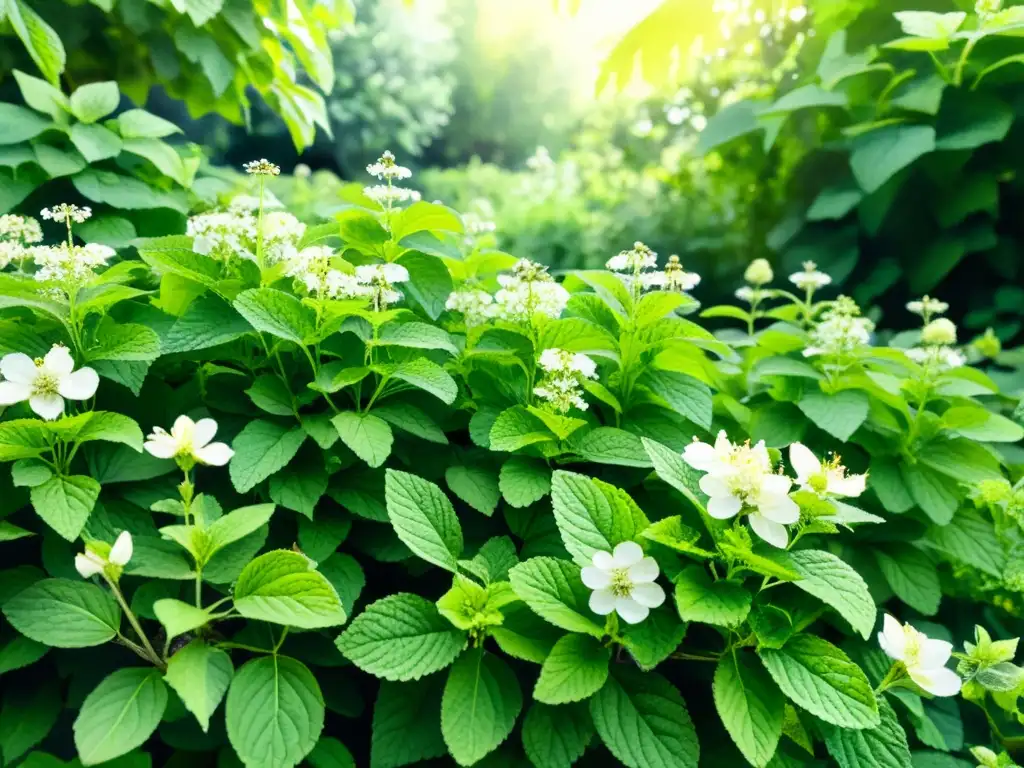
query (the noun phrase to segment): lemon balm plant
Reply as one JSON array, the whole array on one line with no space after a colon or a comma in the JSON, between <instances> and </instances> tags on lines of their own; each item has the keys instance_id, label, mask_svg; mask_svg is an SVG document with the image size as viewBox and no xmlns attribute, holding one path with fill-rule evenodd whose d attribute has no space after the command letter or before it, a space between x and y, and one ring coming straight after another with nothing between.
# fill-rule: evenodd
<instances>
[{"instance_id":1,"label":"lemon balm plant","mask_svg":"<svg viewBox=\"0 0 1024 768\"><path fill-rule=\"evenodd\" d=\"M1011 415L1016 403L973 367L934 298L910 304L923 328L886 339L847 297L822 298L830 278L809 263L781 289L767 261L751 264L738 306L699 307L700 277L638 243L609 259L608 268L552 276L544 266L487 248L456 212L403 186L411 175L388 153L366 169L376 179L330 223L304 223L275 203L273 163L251 162L252 193L190 218L187 234L135 241L131 249L95 251L77 243L75 228L90 212L57 205L42 226L26 217L4 218L5 290L0 328L0 459L11 464L0 503L3 700L0 751L5 762L192 760L196 751L226 763L263 767L359 765L392 768L438 758L460 764L688 766L715 759L761 767L958 765L970 746L983 766L1012 760L1024 683L1014 663L1024 500L1012 447L1024 434Z\"/></svg>"}]
</instances>

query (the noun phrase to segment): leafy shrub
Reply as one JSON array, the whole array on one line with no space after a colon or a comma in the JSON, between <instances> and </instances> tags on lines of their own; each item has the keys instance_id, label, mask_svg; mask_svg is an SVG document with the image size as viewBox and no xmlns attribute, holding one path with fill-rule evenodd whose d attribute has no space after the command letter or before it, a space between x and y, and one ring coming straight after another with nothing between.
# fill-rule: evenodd
<instances>
[{"instance_id":1,"label":"leafy shrub","mask_svg":"<svg viewBox=\"0 0 1024 768\"><path fill-rule=\"evenodd\" d=\"M820 23L823 33L839 25L810 66L817 69L797 82L785 81L770 96L741 100L725 108L710 121L700 143L705 151L721 149L727 158L736 146L771 146L794 137L806 148L786 174L791 208L778 218L768 240L785 269L794 269L808 257L819 262L863 304L878 302L892 316L910 296L937 291L952 298L955 314L979 332L990 326L1006 342L1021 331L1019 235L1007 212L1016 209L1018 199L1015 107L1021 91L1010 66L1019 61L1021 9L983 0L972 13L919 11L913 3L893 15L893 4L852 4L843 20L826 13Z\"/></svg>"},{"instance_id":2,"label":"leafy shrub","mask_svg":"<svg viewBox=\"0 0 1024 768\"><path fill-rule=\"evenodd\" d=\"M871 346L873 327L849 298L821 300L829 278L811 267L791 277L798 293L778 289L766 261L749 266L743 301L703 312L737 327L715 335L688 318L700 280L639 243L609 260L610 270L577 270L556 283L542 266L488 249L453 211L398 186L409 175L387 154L368 169L379 181L329 223L309 227L271 203L275 165L253 162L253 195L189 220L189 235L134 241L140 261L74 242L88 213L70 205L47 210L65 243L39 248L31 221L2 220L13 266L2 276L0 458L12 467L0 504L6 564L1 572L4 762L47 763L49 752L90 765L112 760L193 759L197 751L249 766L348 765L398 766L447 755L463 766L491 759L566 767L588 753L597 764L697 767L699 756L731 765L806 765L827 754L841 767L959 764L967 744L985 766L1008 764L1024 678L1013 660L1020 612L1021 425L1008 416L1017 403L971 366L939 302L914 304L923 328L892 347ZM947 667L954 639L966 642L956 673ZM962 717L962 700L981 706L990 719Z\"/></svg>"}]
</instances>

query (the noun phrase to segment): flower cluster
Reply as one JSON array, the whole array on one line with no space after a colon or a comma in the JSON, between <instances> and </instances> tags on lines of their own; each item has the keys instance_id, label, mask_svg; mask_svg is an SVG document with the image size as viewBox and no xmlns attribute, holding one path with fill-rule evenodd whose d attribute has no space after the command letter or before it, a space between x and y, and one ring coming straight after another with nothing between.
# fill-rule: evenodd
<instances>
[{"instance_id":1,"label":"flower cluster","mask_svg":"<svg viewBox=\"0 0 1024 768\"><path fill-rule=\"evenodd\" d=\"M90 243L83 245L71 245L64 242L55 246L35 246L29 250L29 255L39 269L33 274L36 281L52 284L57 291L68 292L92 279L98 270L106 266L109 260L116 255L116 251L111 247L97 243Z\"/></svg>"},{"instance_id":2,"label":"flower cluster","mask_svg":"<svg viewBox=\"0 0 1024 768\"><path fill-rule=\"evenodd\" d=\"M657 253L638 240L631 250L621 252L607 261L606 268L619 273L620 279L636 294L644 290L659 288L680 292L692 290L700 281L700 275L685 272L677 255L670 256L664 271L647 271L657 269Z\"/></svg>"},{"instance_id":3,"label":"flower cluster","mask_svg":"<svg viewBox=\"0 0 1024 768\"><path fill-rule=\"evenodd\" d=\"M385 150L375 163L370 164L366 167L367 173L375 177L379 180L390 179L395 179L402 180L411 178L412 174L410 169L397 164L395 156L391 151Z\"/></svg>"},{"instance_id":4,"label":"flower cluster","mask_svg":"<svg viewBox=\"0 0 1024 768\"><path fill-rule=\"evenodd\" d=\"M91 542L87 544L84 552L76 554L74 564L77 571L83 578L88 579L94 576L102 574L114 582L118 580L123 569L131 559L133 554L133 542L131 534L127 531L122 531L111 546L103 542Z\"/></svg>"},{"instance_id":5,"label":"flower cluster","mask_svg":"<svg viewBox=\"0 0 1024 768\"><path fill-rule=\"evenodd\" d=\"M922 317L924 325L921 331L920 345L905 351L908 357L931 371L939 372L963 366L967 361L963 353L953 347L957 341L957 326L947 318L938 317L948 310L948 304L927 296L919 300L908 303L907 310Z\"/></svg>"},{"instance_id":6,"label":"flower cluster","mask_svg":"<svg viewBox=\"0 0 1024 768\"><path fill-rule=\"evenodd\" d=\"M393 185L394 180L402 180L411 178L412 174L411 170L396 163L395 156L389 151L385 151L376 162L367 166L367 172L379 180L385 180L386 184L365 186L362 193L368 198L381 205L390 211L394 204L421 200L421 195L418 191Z\"/></svg>"},{"instance_id":7,"label":"flower cluster","mask_svg":"<svg viewBox=\"0 0 1024 768\"><path fill-rule=\"evenodd\" d=\"M281 171L280 167L263 158L263 159L251 161L243 165L246 174L264 176L278 176Z\"/></svg>"},{"instance_id":8,"label":"flower cluster","mask_svg":"<svg viewBox=\"0 0 1024 768\"><path fill-rule=\"evenodd\" d=\"M515 264L511 275L500 275L497 280L502 287L495 296L495 316L507 320L517 322L528 322L537 313L555 318L560 316L570 298L569 292L549 275L546 267L523 258Z\"/></svg>"},{"instance_id":9,"label":"flower cluster","mask_svg":"<svg viewBox=\"0 0 1024 768\"><path fill-rule=\"evenodd\" d=\"M34 359L23 353L11 353L0 359L0 373L4 377L0 384L0 405L5 406L27 401L31 410L45 420L55 420L64 413L66 399L79 401L91 398L98 388L99 379L95 370L87 366L74 371L74 361L69 350L61 345L54 345L43 358Z\"/></svg>"},{"instance_id":10,"label":"flower cluster","mask_svg":"<svg viewBox=\"0 0 1024 768\"><path fill-rule=\"evenodd\" d=\"M209 417L196 421L183 414L176 419L169 433L161 427L154 427L153 432L148 435L143 447L152 456L162 459L174 459L186 472L197 464L213 466L225 466L235 453L226 443L212 442L218 428L217 422Z\"/></svg>"},{"instance_id":11,"label":"flower cluster","mask_svg":"<svg viewBox=\"0 0 1024 768\"><path fill-rule=\"evenodd\" d=\"M663 271L644 273L640 275L641 283L644 289L658 288L664 290L683 293L693 290L701 281L700 275L685 271L677 254L670 255Z\"/></svg>"},{"instance_id":12,"label":"flower cluster","mask_svg":"<svg viewBox=\"0 0 1024 768\"><path fill-rule=\"evenodd\" d=\"M852 354L870 344L874 323L869 319L861 316L859 306L851 299L841 295L824 313L821 319L811 331L811 343L802 353L807 357L820 355L841 358Z\"/></svg>"},{"instance_id":13,"label":"flower cluster","mask_svg":"<svg viewBox=\"0 0 1024 768\"><path fill-rule=\"evenodd\" d=\"M955 672L945 666L952 654L952 645L946 641L932 639L909 624L902 625L891 615L885 614L883 624L883 629L878 635L878 642L884 652L891 658L902 664L910 680L926 692L939 697L954 696L961 690L961 680Z\"/></svg>"},{"instance_id":14,"label":"flower cluster","mask_svg":"<svg viewBox=\"0 0 1024 768\"><path fill-rule=\"evenodd\" d=\"M773 546L783 549L788 543L787 525L798 523L800 516L799 506L789 496L793 480L773 468L767 449L763 441L754 444L733 444L721 430L713 446L695 439L684 451L683 460L692 467L705 473L700 482L700 488L709 498L707 509L709 515L717 519L731 519L745 512L755 534ZM801 443L790 445L789 457L801 489L811 491L821 498L858 496L865 491L866 475L848 475L837 456L828 462L822 463Z\"/></svg>"},{"instance_id":15,"label":"flower cluster","mask_svg":"<svg viewBox=\"0 0 1024 768\"><path fill-rule=\"evenodd\" d=\"M640 545L630 540L617 545L611 553L604 551L595 552L592 559L592 565L582 568L580 576L584 585L592 591L589 601L590 610L599 615L607 615L615 612L628 624L638 624L648 617L650 610L663 604L666 598L664 589L655 582L660 572L657 561L651 557L645 557Z\"/></svg>"},{"instance_id":16,"label":"flower cluster","mask_svg":"<svg viewBox=\"0 0 1024 768\"><path fill-rule=\"evenodd\" d=\"M545 349L538 358L538 364L544 372L543 380L534 389L534 394L546 402L552 410L562 414L567 413L573 406L585 411L589 406L583 398L583 379L597 379L597 367L593 360L584 354L571 352L559 349Z\"/></svg>"},{"instance_id":17,"label":"flower cluster","mask_svg":"<svg viewBox=\"0 0 1024 768\"><path fill-rule=\"evenodd\" d=\"M464 314L467 324L473 325L494 316L496 307L492 296L487 292L476 289L464 289L450 293L446 301L446 310L457 312Z\"/></svg>"},{"instance_id":18,"label":"flower cluster","mask_svg":"<svg viewBox=\"0 0 1024 768\"><path fill-rule=\"evenodd\" d=\"M13 214L0 215L0 271L14 261L23 261L30 253L30 246L41 241L43 237L41 227L36 219Z\"/></svg>"},{"instance_id":19,"label":"flower cluster","mask_svg":"<svg viewBox=\"0 0 1024 768\"><path fill-rule=\"evenodd\" d=\"M654 269L657 265L657 254L641 242L637 241L631 250L623 251L609 259L606 266L609 270L628 273L637 274L646 269Z\"/></svg>"},{"instance_id":20,"label":"flower cluster","mask_svg":"<svg viewBox=\"0 0 1024 768\"><path fill-rule=\"evenodd\" d=\"M91 208L87 206L80 207L73 204L61 203L51 208L41 210L41 217L45 220L64 222L70 226L70 222L82 224L92 216Z\"/></svg>"},{"instance_id":21,"label":"flower cluster","mask_svg":"<svg viewBox=\"0 0 1024 768\"><path fill-rule=\"evenodd\" d=\"M252 213L249 203L257 198L246 197L237 205L238 197L233 201L228 211L216 211L197 215L190 218L187 225L187 234L194 238L193 250L197 253L226 262L236 257L257 261L259 219ZM306 226L291 214L283 211L273 210L263 215L262 226L264 263L268 266L293 259L298 251L298 244L305 232Z\"/></svg>"},{"instance_id":22,"label":"flower cluster","mask_svg":"<svg viewBox=\"0 0 1024 768\"><path fill-rule=\"evenodd\" d=\"M814 261L807 261L802 264L803 270L790 275L789 280L799 289L811 294L816 290L827 286L832 283L832 278L827 274L818 270Z\"/></svg>"},{"instance_id":23,"label":"flower cluster","mask_svg":"<svg viewBox=\"0 0 1024 768\"><path fill-rule=\"evenodd\" d=\"M359 291L357 296L369 296L372 311L385 311L389 305L396 303L402 299L402 293L394 287L394 283L407 282L411 278L406 268L400 265L392 263L358 265L355 270L355 278Z\"/></svg>"}]
</instances>

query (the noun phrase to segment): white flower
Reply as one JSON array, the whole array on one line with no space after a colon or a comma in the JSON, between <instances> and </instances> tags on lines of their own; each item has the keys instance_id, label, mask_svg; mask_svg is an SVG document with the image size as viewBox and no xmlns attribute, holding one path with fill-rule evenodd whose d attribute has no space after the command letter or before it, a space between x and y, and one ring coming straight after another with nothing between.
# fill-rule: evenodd
<instances>
[{"instance_id":1,"label":"white flower","mask_svg":"<svg viewBox=\"0 0 1024 768\"><path fill-rule=\"evenodd\" d=\"M827 274L817 270L817 265L811 261L803 262L803 271L790 275L789 280L800 289L806 291L813 291L831 284L832 278Z\"/></svg>"},{"instance_id":2,"label":"white flower","mask_svg":"<svg viewBox=\"0 0 1024 768\"><path fill-rule=\"evenodd\" d=\"M14 261L19 261L31 255L31 251L19 242L7 241L0 241L0 270L2 270Z\"/></svg>"},{"instance_id":3,"label":"white flower","mask_svg":"<svg viewBox=\"0 0 1024 768\"><path fill-rule=\"evenodd\" d=\"M406 188L396 186L378 185L364 187L363 194L370 199L379 204L389 206L396 202L417 201L421 200L421 193L417 191Z\"/></svg>"},{"instance_id":4,"label":"white flower","mask_svg":"<svg viewBox=\"0 0 1024 768\"><path fill-rule=\"evenodd\" d=\"M757 535L775 547L784 548L788 542L788 534L785 526L799 522L799 507L788 495L792 482L790 478L773 472L767 449L763 441L753 445L735 445L729 441L724 431L720 431L714 446L695 440L683 452L683 460L692 467L706 473L700 480L700 488L709 498L707 509L709 515L717 519L730 519L746 509L751 527Z\"/></svg>"},{"instance_id":5,"label":"white flower","mask_svg":"<svg viewBox=\"0 0 1024 768\"><path fill-rule=\"evenodd\" d=\"M10 405L27 400L32 410L45 420L54 420L64 413L65 400L86 400L95 394L99 381L98 375L92 368L84 367L74 372L74 361L68 349L60 345L54 345L44 358L34 360L24 353L11 353L0 359L0 372L5 380L0 382L0 405Z\"/></svg>"},{"instance_id":6,"label":"white flower","mask_svg":"<svg viewBox=\"0 0 1024 768\"><path fill-rule=\"evenodd\" d=\"M252 195L237 195L231 199L228 207L230 212L257 212L260 207L260 197ZM284 208L283 204L269 190L265 190L263 194L263 201L262 206L265 211Z\"/></svg>"},{"instance_id":7,"label":"white flower","mask_svg":"<svg viewBox=\"0 0 1024 768\"><path fill-rule=\"evenodd\" d=\"M452 292L446 300L446 310L459 312L466 316L469 322L474 323L493 315L493 297L484 291L480 290L466 289Z\"/></svg>"},{"instance_id":8,"label":"white flower","mask_svg":"<svg viewBox=\"0 0 1024 768\"><path fill-rule=\"evenodd\" d=\"M595 362L585 354L551 348L543 351L538 359L538 364L545 372L544 379L534 389L534 394L549 404L554 411L565 414L574 406L585 411L589 406L583 398L582 380L586 378L597 379L597 367Z\"/></svg>"},{"instance_id":9,"label":"white flower","mask_svg":"<svg viewBox=\"0 0 1024 768\"><path fill-rule=\"evenodd\" d=\"M884 652L892 659L903 662L911 679L922 689L935 696L945 697L957 695L961 687L961 680L955 672L945 666L951 656L952 646L949 642L929 638L909 624L902 625L891 615L885 614L883 629L878 635L879 644Z\"/></svg>"},{"instance_id":10,"label":"white flower","mask_svg":"<svg viewBox=\"0 0 1024 768\"><path fill-rule=\"evenodd\" d=\"M237 257L255 260L257 220L250 212L237 207L228 212L213 212L196 215L188 220L186 233L194 238L193 249L196 253L225 261Z\"/></svg>"},{"instance_id":11,"label":"white flower","mask_svg":"<svg viewBox=\"0 0 1024 768\"><path fill-rule=\"evenodd\" d=\"M955 324L947 318L940 317L930 321L922 330L921 335L921 341L926 345L938 345L943 346L955 344L957 340L957 328Z\"/></svg>"},{"instance_id":12,"label":"white flower","mask_svg":"<svg viewBox=\"0 0 1024 768\"><path fill-rule=\"evenodd\" d=\"M184 414L175 420L170 433L156 426L144 444L145 450L156 458L181 460L187 465L197 462L201 464L213 466L222 466L228 463L234 454L233 450L225 443L211 442L217 430L218 426L215 420L208 418L200 419L197 423Z\"/></svg>"},{"instance_id":13,"label":"white flower","mask_svg":"<svg viewBox=\"0 0 1024 768\"><path fill-rule=\"evenodd\" d=\"M272 176L276 176L280 174L280 167L269 162L266 158L258 160L254 160L244 164L243 167L246 173L251 175Z\"/></svg>"},{"instance_id":14,"label":"white flower","mask_svg":"<svg viewBox=\"0 0 1024 768\"><path fill-rule=\"evenodd\" d=\"M392 263L380 263L376 264L359 265L355 269L356 278L360 283L369 284L380 281L384 281L388 283L405 282L409 280L409 274L406 268L398 264Z\"/></svg>"},{"instance_id":15,"label":"white flower","mask_svg":"<svg viewBox=\"0 0 1024 768\"><path fill-rule=\"evenodd\" d=\"M669 256L664 271L640 274L640 281L644 290L649 290L656 287L678 292L687 292L693 290L700 282L702 278L698 274L684 271L678 256L674 254Z\"/></svg>"},{"instance_id":16,"label":"white flower","mask_svg":"<svg viewBox=\"0 0 1024 768\"><path fill-rule=\"evenodd\" d=\"M42 209L40 213L41 217L46 220L65 222L70 220L76 223L83 223L92 216L91 208L87 206L80 207L76 205L72 204L61 203L49 209Z\"/></svg>"},{"instance_id":17,"label":"white flower","mask_svg":"<svg viewBox=\"0 0 1024 768\"><path fill-rule=\"evenodd\" d=\"M511 275L498 275L498 282L502 287L495 296L495 315L506 320L517 322L527 322L537 313L554 318L559 317L570 299L569 292L549 276L545 266L522 258L515 264Z\"/></svg>"},{"instance_id":18,"label":"white flower","mask_svg":"<svg viewBox=\"0 0 1024 768\"><path fill-rule=\"evenodd\" d=\"M113 565L120 569L127 565L133 555L133 543L131 534L127 531L122 531L118 536L106 557L91 549L87 546L83 553L76 554L74 562L76 570L82 577L87 579L103 572L109 565Z\"/></svg>"},{"instance_id":19,"label":"white flower","mask_svg":"<svg viewBox=\"0 0 1024 768\"><path fill-rule=\"evenodd\" d=\"M641 623L649 614L650 610L663 604L666 596L662 587L656 583L659 572L658 564L653 558L645 556L639 544L628 540L617 545L612 553L601 551L595 552L592 559L593 565L584 567L581 571L581 578L585 586L593 590L589 602L590 610L599 615L607 615L615 611L627 624Z\"/></svg>"},{"instance_id":20,"label":"white flower","mask_svg":"<svg viewBox=\"0 0 1024 768\"><path fill-rule=\"evenodd\" d=\"M940 371L962 367L966 364L966 357L959 351L946 346L930 346L928 347L919 347L905 350L906 356L917 363Z\"/></svg>"},{"instance_id":21,"label":"white flower","mask_svg":"<svg viewBox=\"0 0 1024 768\"><path fill-rule=\"evenodd\" d=\"M611 271L638 273L645 269L654 269L657 264L657 254L641 242L637 241L631 250L621 252L607 261L606 266Z\"/></svg>"},{"instance_id":22,"label":"white flower","mask_svg":"<svg viewBox=\"0 0 1024 768\"><path fill-rule=\"evenodd\" d=\"M770 263L765 258L758 258L751 262L746 269L744 273L744 280L749 284L755 286L761 286L770 283L774 278L774 274Z\"/></svg>"},{"instance_id":23,"label":"white flower","mask_svg":"<svg viewBox=\"0 0 1024 768\"><path fill-rule=\"evenodd\" d=\"M810 491L822 498L829 496L840 497L858 497L865 491L867 474L847 475L846 470L839 462L839 457L835 456L831 462L820 462L807 447L800 443L793 443L789 449L790 462L797 474L797 482L801 489Z\"/></svg>"},{"instance_id":24,"label":"white flower","mask_svg":"<svg viewBox=\"0 0 1024 768\"><path fill-rule=\"evenodd\" d=\"M116 255L116 251L111 247L97 243L70 246L65 242L55 246L35 246L27 251L39 269L34 274L34 279L39 282L56 283L69 287L80 285L92 279L98 269L106 266L109 259Z\"/></svg>"},{"instance_id":25,"label":"white flower","mask_svg":"<svg viewBox=\"0 0 1024 768\"><path fill-rule=\"evenodd\" d=\"M410 169L396 164L394 155L389 151L384 151L376 163L371 164L366 167L367 173L375 177L379 180L388 179L407 179L411 177L412 173Z\"/></svg>"},{"instance_id":26,"label":"white flower","mask_svg":"<svg viewBox=\"0 0 1024 768\"><path fill-rule=\"evenodd\" d=\"M0 215L0 242L14 242L24 244L31 244L40 242L43 237L39 222L33 218L12 214Z\"/></svg>"},{"instance_id":27,"label":"white flower","mask_svg":"<svg viewBox=\"0 0 1024 768\"><path fill-rule=\"evenodd\" d=\"M824 314L821 320L810 333L811 343L803 352L804 357L826 355L839 357L849 355L870 344L871 334L874 329L874 323L867 318L859 316L860 311L855 302L847 297L840 296Z\"/></svg>"},{"instance_id":28,"label":"white flower","mask_svg":"<svg viewBox=\"0 0 1024 768\"><path fill-rule=\"evenodd\" d=\"M755 291L749 286L743 286L735 291L736 298L752 304L755 297Z\"/></svg>"},{"instance_id":29,"label":"white flower","mask_svg":"<svg viewBox=\"0 0 1024 768\"><path fill-rule=\"evenodd\" d=\"M919 300L911 301L906 305L907 310L913 313L921 316L930 318L931 316L944 314L949 308L948 304L939 300L930 297L926 295Z\"/></svg>"}]
</instances>

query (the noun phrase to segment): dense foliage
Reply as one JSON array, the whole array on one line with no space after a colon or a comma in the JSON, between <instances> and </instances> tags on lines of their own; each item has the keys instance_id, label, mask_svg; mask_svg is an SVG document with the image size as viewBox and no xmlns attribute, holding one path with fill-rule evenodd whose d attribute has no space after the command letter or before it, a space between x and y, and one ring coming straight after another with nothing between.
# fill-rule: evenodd
<instances>
[{"instance_id":1,"label":"dense foliage","mask_svg":"<svg viewBox=\"0 0 1024 768\"><path fill-rule=\"evenodd\" d=\"M6 561L0 573L0 672L4 680L0 752L8 762L194 761L197 752L247 766L400 766L447 755L459 765L478 764L697 766L699 759L777 768L831 760L842 768L962 765L968 746L984 766L1011 765L1024 675L1013 663L1020 614L1022 504L1020 404L968 361L943 304L931 298L910 305L922 328L883 347L851 298L828 298L830 277L808 264L782 289L765 260L748 266L742 301L702 312L728 328L714 335L692 319L701 278L638 243L595 268L553 279L542 265L494 250L449 207L423 201L401 184L410 174L387 153L366 170L378 179L326 224L302 223L274 202L275 165L253 161L247 194L188 220L188 234L136 240L118 251L77 238L92 212L70 204L47 208L43 220L3 218L0 460L10 463L0 507Z\"/></svg>"}]
</instances>

